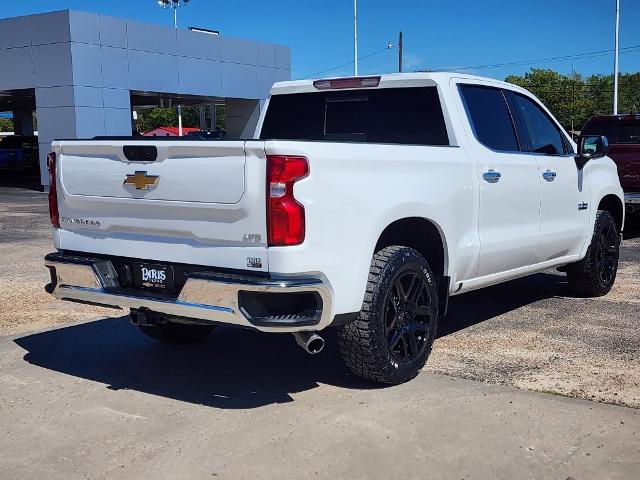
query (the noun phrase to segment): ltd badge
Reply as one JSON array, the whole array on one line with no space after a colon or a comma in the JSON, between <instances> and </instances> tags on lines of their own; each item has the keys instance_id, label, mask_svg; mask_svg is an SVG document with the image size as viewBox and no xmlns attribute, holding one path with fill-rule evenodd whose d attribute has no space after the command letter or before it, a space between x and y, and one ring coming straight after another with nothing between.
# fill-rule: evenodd
<instances>
[{"instance_id":1,"label":"ltd badge","mask_svg":"<svg viewBox=\"0 0 640 480\"><path fill-rule=\"evenodd\" d=\"M149 186L156 186L159 181L159 176L147 175L147 171L137 171L132 175L127 175L124 181L123 185L134 185L137 190L149 190Z\"/></svg>"}]
</instances>

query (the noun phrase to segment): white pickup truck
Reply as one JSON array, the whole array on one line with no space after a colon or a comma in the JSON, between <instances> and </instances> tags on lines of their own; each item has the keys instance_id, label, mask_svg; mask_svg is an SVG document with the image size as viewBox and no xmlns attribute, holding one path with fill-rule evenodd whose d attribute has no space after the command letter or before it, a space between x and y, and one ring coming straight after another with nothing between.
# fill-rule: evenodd
<instances>
[{"instance_id":1,"label":"white pickup truck","mask_svg":"<svg viewBox=\"0 0 640 480\"><path fill-rule=\"evenodd\" d=\"M577 148L548 110L526 90L504 82L453 73L418 73L275 83L253 140L231 141L108 139L55 141L49 160L51 181L50 206L56 252L45 257L52 279L46 290L61 299L130 309L132 322L148 335L161 341L187 343L204 338L216 325L233 325L268 332L290 332L307 352L318 353L325 343L318 332L336 326L341 352L348 367L358 376L393 385L414 378L426 362L449 297L554 267L566 272L571 285L583 296L606 295L615 281L624 216L623 195L615 164L608 158L606 137L584 137Z\"/></svg>"}]
</instances>

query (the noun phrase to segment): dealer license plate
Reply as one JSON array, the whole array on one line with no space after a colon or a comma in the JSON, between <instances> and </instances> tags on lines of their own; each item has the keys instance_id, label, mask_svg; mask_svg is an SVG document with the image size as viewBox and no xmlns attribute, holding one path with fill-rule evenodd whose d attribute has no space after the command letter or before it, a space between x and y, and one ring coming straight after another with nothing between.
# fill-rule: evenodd
<instances>
[{"instance_id":1,"label":"dealer license plate","mask_svg":"<svg viewBox=\"0 0 640 480\"><path fill-rule=\"evenodd\" d=\"M133 274L133 280L136 287L151 289L161 291L171 291L173 288L173 270L171 266L155 264L138 263L134 265Z\"/></svg>"}]
</instances>

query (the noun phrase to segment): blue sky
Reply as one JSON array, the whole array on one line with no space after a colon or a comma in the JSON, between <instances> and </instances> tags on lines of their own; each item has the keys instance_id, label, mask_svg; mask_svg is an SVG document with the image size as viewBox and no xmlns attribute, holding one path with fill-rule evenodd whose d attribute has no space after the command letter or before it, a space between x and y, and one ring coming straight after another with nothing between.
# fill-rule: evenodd
<instances>
[{"instance_id":1,"label":"blue sky","mask_svg":"<svg viewBox=\"0 0 640 480\"><path fill-rule=\"evenodd\" d=\"M519 62L524 64L487 68L471 68L466 71L500 79L511 73L522 74L532 66L551 68L565 72L571 72L571 59L529 64L528 61L591 52L598 52L613 49L614 14L615 0L365 0L359 0L360 56L382 51L360 62L361 73L393 72L397 67L397 51L383 50L389 41L396 41L400 29L405 33L405 66L408 71L423 68L482 67L488 65ZM190 5L178 12L181 27L198 26L220 30L223 35L247 38L292 46L293 78L302 78L351 61L352 57L353 0L297 1L293 0L265 1L249 0L241 1L191 0ZM160 9L153 0L18 0L3 4L1 15L7 17L68 8L96 12L160 24L173 25L171 13ZM640 71L640 1L636 0L621 0L621 47L639 47L621 54L621 72ZM606 55L574 59L576 71L584 74L612 72L613 55ZM354 67L349 65L326 72L323 76L349 75Z\"/></svg>"}]
</instances>

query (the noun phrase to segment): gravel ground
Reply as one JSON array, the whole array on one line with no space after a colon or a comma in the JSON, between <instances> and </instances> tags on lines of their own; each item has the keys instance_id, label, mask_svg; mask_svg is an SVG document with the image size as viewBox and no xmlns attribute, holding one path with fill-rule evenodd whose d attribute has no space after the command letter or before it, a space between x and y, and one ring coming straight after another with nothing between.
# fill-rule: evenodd
<instances>
[{"instance_id":1,"label":"gravel ground","mask_svg":"<svg viewBox=\"0 0 640 480\"><path fill-rule=\"evenodd\" d=\"M465 378L640 408L640 329L640 223L638 217L629 219L621 252L621 261L615 286L607 296L593 299L575 297L569 289L564 275L554 270L456 297L452 297L448 316L441 326L438 339L426 369L433 372Z\"/></svg>"},{"instance_id":2,"label":"gravel ground","mask_svg":"<svg viewBox=\"0 0 640 480\"><path fill-rule=\"evenodd\" d=\"M2 250L0 257L0 289L3 293L0 299L0 335L10 335L101 316L122 316L122 311L79 305L67 302L56 301L50 295L46 294L43 287L50 281L49 274L43 264L43 256L54 250L52 246L46 194L29 190L15 189L0 187L0 243Z\"/></svg>"},{"instance_id":3,"label":"gravel ground","mask_svg":"<svg viewBox=\"0 0 640 480\"><path fill-rule=\"evenodd\" d=\"M637 327L640 315L640 221L628 225L617 284L608 296L596 299L575 298L568 289L563 275L550 271L494 287L452 298L448 317L441 325L439 336L426 370L442 374L640 408L640 331ZM52 250L45 195L34 191L0 188L0 242L3 254L0 258L0 288L4 292L0 302L0 335L18 334L47 327L107 316L121 317L123 312L56 301L44 292L43 287L48 281L48 274L42 265L42 257Z\"/></svg>"}]
</instances>

